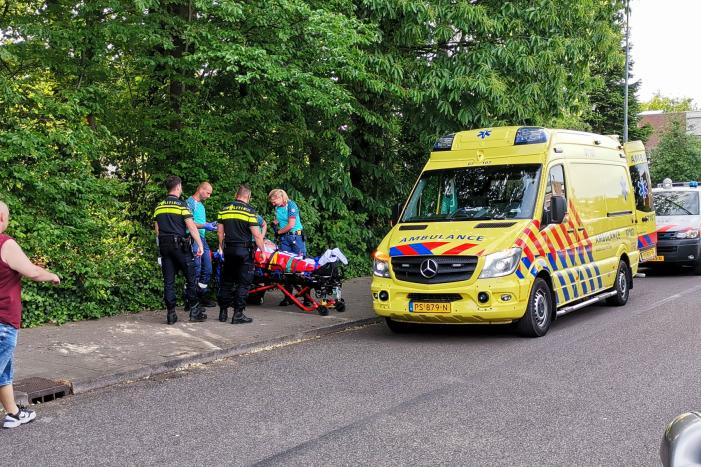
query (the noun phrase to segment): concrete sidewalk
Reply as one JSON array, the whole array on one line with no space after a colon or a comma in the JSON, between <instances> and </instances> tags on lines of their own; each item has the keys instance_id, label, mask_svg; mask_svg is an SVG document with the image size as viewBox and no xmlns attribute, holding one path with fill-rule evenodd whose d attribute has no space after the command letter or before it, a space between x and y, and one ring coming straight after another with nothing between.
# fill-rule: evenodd
<instances>
[{"instance_id":1,"label":"concrete sidewalk","mask_svg":"<svg viewBox=\"0 0 701 467\"><path fill-rule=\"evenodd\" d=\"M187 313L179 309L179 321L173 326L165 325L165 311L145 312L72 323L61 326L44 326L20 331L15 363L15 383L19 386L30 378L43 378L68 384L74 394L123 382L144 378L195 363L205 363L218 359L281 345L338 331L349 327L376 322L369 290L370 278L359 278L344 282L343 294L347 307L343 314L331 309L328 316L303 312L293 306L283 307L276 306L282 298L281 292L267 293L263 306L249 306L245 313L254 319L252 324L236 325L218 322L218 308L208 308L209 319L203 323L189 323Z\"/></svg>"}]
</instances>

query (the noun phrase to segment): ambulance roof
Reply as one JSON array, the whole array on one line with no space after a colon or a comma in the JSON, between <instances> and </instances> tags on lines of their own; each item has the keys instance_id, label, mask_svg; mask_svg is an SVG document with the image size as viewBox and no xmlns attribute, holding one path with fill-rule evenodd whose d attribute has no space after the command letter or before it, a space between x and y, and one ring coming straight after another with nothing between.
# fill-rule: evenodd
<instances>
[{"instance_id":1,"label":"ambulance roof","mask_svg":"<svg viewBox=\"0 0 701 467\"><path fill-rule=\"evenodd\" d=\"M587 145L617 149L622 149L617 137L563 129L550 129L538 127L508 126L476 129L457 132L441 137L434 146L433 151L448 151L495 148L509 146L532 145L543 145L543 149L551 144L572 144Z\"/></svg>"}]
</instances>

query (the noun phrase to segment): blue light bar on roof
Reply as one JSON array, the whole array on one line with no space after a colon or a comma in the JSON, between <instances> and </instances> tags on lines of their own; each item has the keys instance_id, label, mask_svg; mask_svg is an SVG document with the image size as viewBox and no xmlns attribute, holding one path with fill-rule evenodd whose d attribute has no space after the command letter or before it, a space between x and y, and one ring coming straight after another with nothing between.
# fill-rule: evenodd
<instances>
[{"instance_id":1,"label":"blue light bar on roof","mask_svg":"<svg viewBox=\"0 0 701 467\"><path fill-rule=\"evenodd\" d=\"M694 188L698 187L698 182L696 181L690 181L689 183L689 187L694 187Z\"/></svg>"},{"instance_id":2,"label":"blue light bar on roof","mask_svg":"<svg viewBox=\"0 0 701 467\"><path fill-rule=\"evenodd\" d=\"M447 151L451 150L455 134L452 133L439 138L436 142L433 147L433 151Z\"/></svg>"},{"instance_id":3,"label":"blue light bar on roof","mask_svg":"<svg viewBox=\"0 0 701 467\"><path fill-rule=\"evenodd\" d=\"M514 145L536 144L545 143L547 142L547 135L544 128L536 127L522 127L517 130L514 142Z\"/></svg>"}]
</instances>

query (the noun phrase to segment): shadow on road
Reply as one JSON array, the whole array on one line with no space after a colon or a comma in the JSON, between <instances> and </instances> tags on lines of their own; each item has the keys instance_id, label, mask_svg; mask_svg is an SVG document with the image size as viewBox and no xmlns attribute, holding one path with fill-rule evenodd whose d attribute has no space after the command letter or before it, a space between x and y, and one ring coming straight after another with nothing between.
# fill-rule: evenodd
<instances>
[{"instance_id":1,"label":"shadow on road","mask_svg":"<svg viewBox=\"0 0 701 467\"><path fill-rule=\"evenodd\" d=\"M688 276L694 276L694 268L687 266L678 266L662 264L653 267L649 266L643 267L640 268L640 272L644 273L649 276L658 277L665 277Z\"/></svg>"}]
</instances>

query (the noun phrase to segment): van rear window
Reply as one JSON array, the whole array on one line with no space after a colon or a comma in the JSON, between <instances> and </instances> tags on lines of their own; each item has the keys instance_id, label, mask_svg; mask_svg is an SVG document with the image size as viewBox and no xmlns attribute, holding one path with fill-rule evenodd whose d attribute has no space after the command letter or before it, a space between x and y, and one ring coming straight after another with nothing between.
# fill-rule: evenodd
<instances>
[{"instance_id":1,"label":"van rear window","mask_svg":"<svg viewBox=\"0 0 701 467\"><path fill-rule=\"evenodd\" d=\"M461 221L472 220L507 219L517 219L532 218L537 195L541 168L540 164L523 164L521 165L509 165L459 168L429 171L424 172L411 196L401 222Z\"/></svg>"},{"instance_id":2,"label":"van rear window","mask_svg":"<svg viewBox=\"0 0 701 467\"><path fill-rule=\"evenodd\" d=\"M699 192L695 191L656 191L654 194L654 205L657 216L672 216L695 215L699 215Z\"/></svg>"}]
</instances>

